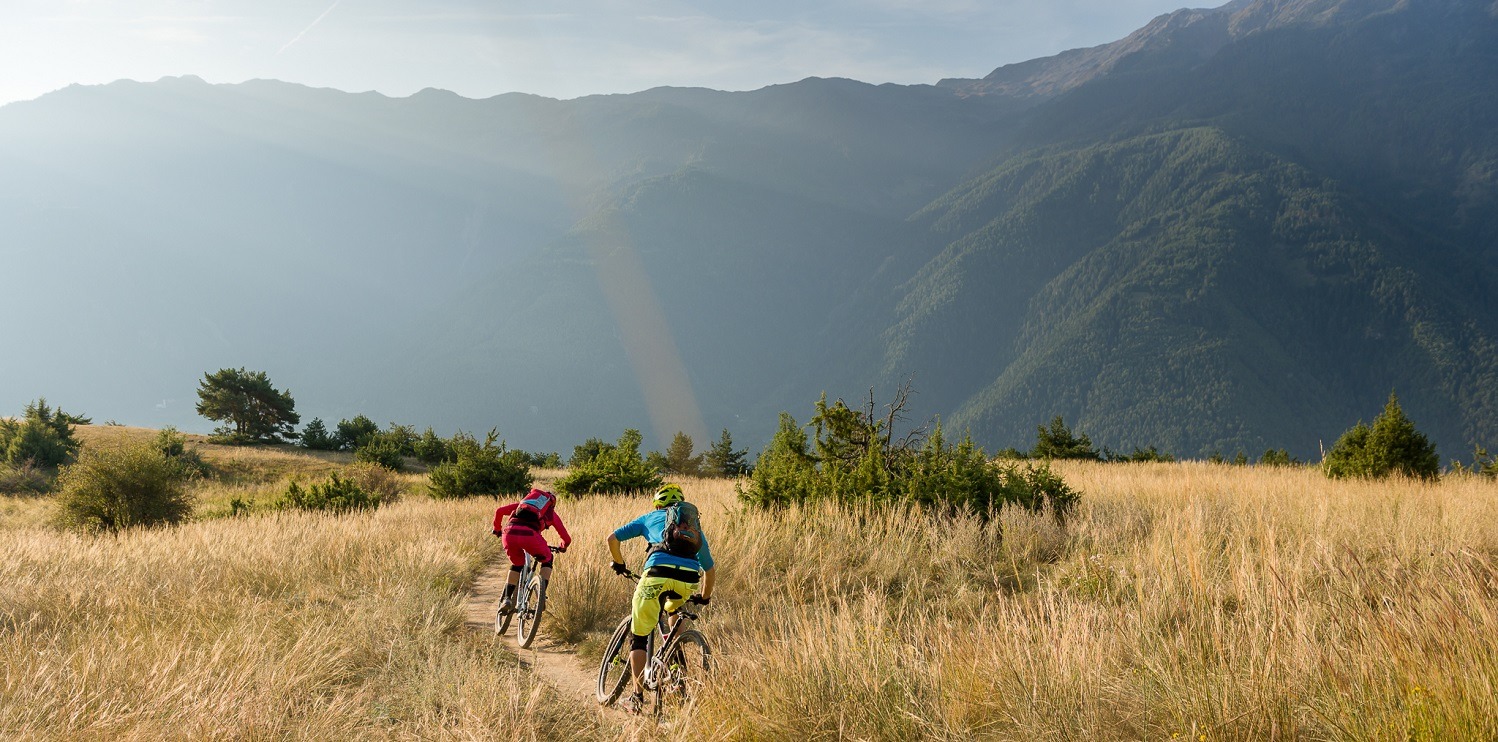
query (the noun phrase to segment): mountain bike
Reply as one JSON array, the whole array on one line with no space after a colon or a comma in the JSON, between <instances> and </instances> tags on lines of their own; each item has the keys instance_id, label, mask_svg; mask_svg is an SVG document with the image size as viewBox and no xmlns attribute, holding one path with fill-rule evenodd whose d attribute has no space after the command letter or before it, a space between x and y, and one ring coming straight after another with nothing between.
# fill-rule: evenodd
<instances>
[{"instance_id":1,"label":"mountain bike","mask_svg":"<svg viewBox=\"0 0 1498 742\"><path fill-rule=\"evenodd\" d=\"M645 703L641 711L659 717L666 706L680 707L695 699L704 685L712 664L712 652L704 636L692 626L699 616L683 607L669 615L662 607L660 619L648 638L646 650L647 660L642 675ZM608 644L599 667L596 697L600 705L609 706L616 702L630 682L629 648L631 636L631 616L626 616L619 624ZM668 591L661 594L663 606L667 600L681 598L679 594ZM638 582L641 576L630 572L623 576ZM698 602L694 595L690 602Z\"/></svg>"},{"instance_id":2,"label":"mountain bike","mask_svg":"<svg viewBox=\"0 0 1498 742\"><path fill-rule=\"evenodd\" d=\"M518 645L522 648L528 648L536 637L543 613L537 609L540 599L539 561L528 552L519 579L515 607L509 614L497 608L495 623L495 636L503 634L507 629L512 619L518 617L516 637ZM553 553L561 553L561 547L549 546Z\"/></svg>"}]
</instances>

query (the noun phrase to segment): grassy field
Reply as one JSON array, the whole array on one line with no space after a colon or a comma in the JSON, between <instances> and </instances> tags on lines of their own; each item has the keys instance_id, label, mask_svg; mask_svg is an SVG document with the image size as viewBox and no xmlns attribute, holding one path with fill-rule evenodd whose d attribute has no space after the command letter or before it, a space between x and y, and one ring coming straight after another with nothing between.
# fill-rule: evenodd
<instances>
[{"instance_id":1,"label":"grassy field","mask_svg":"<svg viewBox=\"0 0 1498 742\"><path fill-rule=\"evenodd\" d=\"M1439 484L1330 482L1312 470L1248 468L1198 463L1060 466L1084 500L1068 523L1012 511L987 525L971 518L933 519L892 507L850 512L818 507L775 514L740 511L728 481L685 480L687 494L700 505L719 565L719 589L700 626L717 649L720 671L696 707L664 728L612 725L530 675L483 636L463 631L460 606L473 576L497 551L487 528L494 501L436 502L421 495L421 476L407 477L408 497L375 513L345 516L261 512L250 517L218 518L228 497L272 498L290 478L319 476L345 463L338 455L308 456L296 451L199 448L225 477L198 483L201 519L178 528L87 539L45 527L46 498L0 498L0 738L593 738L656 736L685 739L1498 739L1498 486L1489 480L1449 479ZM578 645L584 663L626 607L631 584L610 574L603 536L647 507L645 499L596 497L562 504L576 546L558 560L547 629ZM89 428L88 446L142 434L123 429Z\"/></svg>"},{"instance_id":2,"label":"grassy field","mask_svg":"<svg viewBox=\"0 0 1498 742\"><path fill-rule=\"evenodd\" d=\"M681 734L691 738L902 739L1498 739L1498 486L1489 480L1455 479L1440 484L1331 482L1308 469L1267 469L1184 463L1060 466L1068 480L1085 493L1081 508L1064 528L1045 518L1015 512L985 526L972 519L932 520L892 508L850 513L819 507L777 515L738 512L729 483L687 481L687 490L701 505L720 565L720 587L704 629L721 650L723 670ZM622 605L629 586L607 574L602 551L561 569L574 592L561 591L559 615L607 596L606 605ZM569 526L590 543L642 508L638 501L595 499L567 507Z\"/></svg>"}]
</instances>

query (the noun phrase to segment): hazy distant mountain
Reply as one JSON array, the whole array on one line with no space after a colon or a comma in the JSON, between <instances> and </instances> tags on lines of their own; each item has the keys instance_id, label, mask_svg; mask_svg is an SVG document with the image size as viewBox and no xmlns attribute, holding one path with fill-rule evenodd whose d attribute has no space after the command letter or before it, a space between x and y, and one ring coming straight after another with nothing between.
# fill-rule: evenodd
<instances>
[{"instance_id":1,"label":"hazy distant mountain","mask_svg":"<svg viewBox=\"0 0 1498 742\"><path fill-rule=\"evenodd\" d=\"M1170 13L1118 43L1000 68L986 78L908 87L813 79L744 93L669 88L562 102L517 94L476 101L433 90L399 100L268 82L215 87L190 78L73 89L0 109L0 318L0 405L16 409L38 394L102 418L195 427L191 397L200 372L230 365L263 369L295 394L305 418L364 414L445 429L498 427L515 445L552 450L640 426L657 446L678 427L704 437L728 426L740 441L758 447L783 409L802 416L820 391L848 397L913 378L919 408L991 447L1028 444L1036 424L1060 413L1113 448L1155 444L1185 454L1285 446L1304 456L1377 409L1392 387L1447 457L1498 439L1498 245L1498 6L1453 0L1238 0L1220 8Z\"/></svg>"}]
</instances>

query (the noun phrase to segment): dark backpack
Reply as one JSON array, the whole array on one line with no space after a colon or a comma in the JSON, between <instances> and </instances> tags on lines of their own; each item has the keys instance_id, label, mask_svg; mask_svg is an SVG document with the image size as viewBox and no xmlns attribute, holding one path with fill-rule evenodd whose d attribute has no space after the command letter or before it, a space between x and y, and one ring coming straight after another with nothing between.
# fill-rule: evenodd
<instances>
[{"instance_id":1,"label":"dark backpack","mask_svg":"<svg viewBox=\"0 0 1498 742\"><path fill-rule=\"evenodd\" d=\"M662 541L652 548L657 551L662 551L672 556L695 559L703 543L703 538L698 509L689 502L681 502L666 507L666 525Z\"/></svg>"},{"instance_id":2,"label":"dark backpack","mask_svg":"<svg viewBox=\"0 0 1498 742\"><path fill-rule=\"evenodd\" d=\"M556 499L554 494L541 490L533 489L527 497L521 500L516 509L512 514L509 522L511 526L518 525L539 531L554 509Z\"/></svg>"}]
</instances>

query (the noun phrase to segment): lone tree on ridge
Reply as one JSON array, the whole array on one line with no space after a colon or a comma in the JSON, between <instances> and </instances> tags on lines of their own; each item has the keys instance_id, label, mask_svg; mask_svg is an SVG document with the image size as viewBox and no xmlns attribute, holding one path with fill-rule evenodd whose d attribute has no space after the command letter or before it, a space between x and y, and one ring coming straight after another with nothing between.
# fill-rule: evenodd
<instances>
[{"instance_id":1,"label":"lone tree on ridge","mask_svg":"<svg viewBox=\"0 0 1498 742\"><path fill-rule=\"evenodd\" d=\"M198 389L199 401L195 410L204 417L224 424L215 430L214 437L220 441L239 445L262 442L275 443L297 438L295 428L301 418L294 410L295 403L290 393L277 390L271 383L265 371L249 372L241 366L240 370L223 369L211 374L206 373Z\"/></svg>"}]
</instances>

